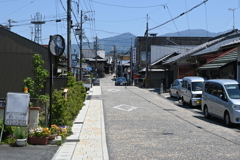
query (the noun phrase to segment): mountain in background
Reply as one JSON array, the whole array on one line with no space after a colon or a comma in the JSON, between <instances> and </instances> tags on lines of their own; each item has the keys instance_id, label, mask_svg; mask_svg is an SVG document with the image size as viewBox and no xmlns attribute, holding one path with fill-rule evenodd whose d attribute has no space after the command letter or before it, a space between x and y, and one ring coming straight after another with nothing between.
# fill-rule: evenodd
<instances>
[{"instance_id":1,"label":"mountain in background","mask_svg":"<svg viewBox=\"0 0 240 160\"><path fill-rule=\"evenodd\" d=\"M113 46L116 45L116 48L117 54L123 53L127 53L130 49L132 44L133 46L136 36L131 33L124 33L119 35L107 38L99 39L98 40L98 44L99 44L98 48L101 49L105 49L106 53L106 54L110 54L111 51L113 51ZM201 29L192 29L190 30L186 30L178 32L164 34L162 35L158 35L156 36L167 37L210 37L214 37L230 31L232 30L228 30L223 32L213 33L215 32L209 32L205 30ZM89 42L91 43L83 43L83 49L94 49L94 42ZM79 54L79 46L76 44L72 44L72 53L74 53L74 49L76 50L75 53Z\"/></svg>"},{"instance_id":2,"label":"mountain in background","mask_svg":"<svg viewBox=\"0 0 240 160\"><path fill-rule=\"evenodd\" d=\"M214 37L230 31L232 30L223 31L225 32L220 32L216 33L207 31L202 29L191 29L182 31L173 33L168 33L160 36L165 37Z\"/></svg>"},{"instance_id":3,"label":"mountain in background","mask_svg":"<svg viewBox=\"0 0 240 160\"><path fill-rule=\"evenodd\" d=\"M131 42L132 40L132 45L135 43L133 43L136 37L136 36L130 33L124 33L119 35L107 38L99 39L98 40L98 49L105 49L107 55L108 54L109 54L111 50L112 52L115 44L116 46L116 50L118 54L121 53L125 53L129 51L131 47ZM91 43L83 43L83 49L94 49L94 42L89 42ZM72 44L73 51L75 47L76 50L76 53L79 53L79 46L76 44Z\"/></svg>"}]
</instances>

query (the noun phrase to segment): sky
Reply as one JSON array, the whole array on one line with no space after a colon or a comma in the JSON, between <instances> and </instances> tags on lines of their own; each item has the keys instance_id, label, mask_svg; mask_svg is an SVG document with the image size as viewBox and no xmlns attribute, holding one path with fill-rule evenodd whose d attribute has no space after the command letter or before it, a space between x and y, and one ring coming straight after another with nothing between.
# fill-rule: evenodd
<instances>
[{"instance_id":1,"label":"sky","mask_svg":"<svg viewBox=\"0 0 240 160\"><path fill-rule=\"evenodd\" d=\"M71 31L71 43L75 44L79 41L78 36L75 36L74 31L77 27L77 24L80 23L80 14L82 9L83 15L83 20L85 16L86 18L82 23L84 31L84 41L94 42L96 37L99 39L111 37L124 33L129 32L137 36L143 36L146 31L146 27L148 22L149 33L157 33L158 36L168 33L178 32L190 29L202 29L217 33L232 29L240 29L240 0L156 0L72 0L71 5L72 11L71 16L73 27ZM31 40L35 40L35 25L31 23L38 12L42 17L41 21L46 21L41 26L41 38L40 44L48 44L50 35L61 34L67 41L67 0L0 0L0 25L9 25L9 20L11 20L11 31ZM197 6L205 1L205 3L199 6ZM61 20L61 22L56 22L56 20ZM180 16L182 13L186 13L184 15Z\"/></svg>"}]
</instances>

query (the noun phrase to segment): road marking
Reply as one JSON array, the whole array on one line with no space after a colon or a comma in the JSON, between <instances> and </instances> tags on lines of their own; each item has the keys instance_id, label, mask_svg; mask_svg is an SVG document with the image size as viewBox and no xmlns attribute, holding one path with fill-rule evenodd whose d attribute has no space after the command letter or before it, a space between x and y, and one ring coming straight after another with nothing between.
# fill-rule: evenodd
<instances>
[{"instance_id":1,"label":"road marking","mask_svg":"<svg viewBox=\"0 0 240 160\"><path fill-rule=\"evenodd\" d=\"M117 92L121 90L116 89L109 89L106 91L113 92Z\"/></svg>"},{"instance_id":2,"label":"road marking","mask_svg":"<svg viewBox=\"0 0 240 160\"><path fill-rule=\"evenodd\" d=\"M114 108L125 111L131 111L138 108L138 107L131 106L129 105L123 104L118 106L112 107Z\"/></svg>"}]
</instances>

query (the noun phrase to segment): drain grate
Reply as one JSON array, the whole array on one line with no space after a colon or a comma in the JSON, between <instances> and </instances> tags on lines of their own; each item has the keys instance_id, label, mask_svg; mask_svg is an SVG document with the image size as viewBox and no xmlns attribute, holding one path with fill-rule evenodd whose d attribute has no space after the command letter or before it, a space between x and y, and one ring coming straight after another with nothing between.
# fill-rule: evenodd
<instances>
[{"instance_id":1,"label":"drain grate","mask_svg":"<svg viewBox=\"0 0 240 160\"><path fill-rule=\"evenodd\" d=\"M86 99L89 100L91 99L91 95L88 95Z\"/></svg>"},{"instance_id":2,"label":"drain grate","mask_svg":"<svg viewBox=\"0 0 240 160\"><path fill-rule=\"evenodd\" d=\"M164 135L174 135L174 133L161 133Z\"/></svg>"},{"instance_id":3,"label":"drain grate","mask_svg":"<svg viewBox=\"0 0 240 160\"><path fill-rule=\"evenodd\" d=\"M163 109L166 111L177 111L174 109Z\"/></svg>"},{"instance_id":4,"label":"drain grate","mask_svg":"<svg viewBox=\"0 0 240 160\"><path fill-rule=\"evenodd\" d=\"M74 122L74 124L83 124L83 122Z\"/></svg>"}]
</instances>

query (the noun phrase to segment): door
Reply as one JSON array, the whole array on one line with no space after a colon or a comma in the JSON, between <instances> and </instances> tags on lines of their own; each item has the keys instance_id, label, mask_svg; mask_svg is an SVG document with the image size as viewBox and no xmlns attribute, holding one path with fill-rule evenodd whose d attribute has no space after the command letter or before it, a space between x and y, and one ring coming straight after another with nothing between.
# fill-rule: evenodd
<instances>
[{"instance_id":1,"label":"door","mask_svg":"<svg viewBox=\"0 0 240 160\"><path fill-rule=\"evenodd\" d=\"M225 118L224 117L225 106L227 105L227 99L226 94L222 86L222 85L216 83L214 86L214 93L213 93L214 95L212 101L212 107L216 116L221 118Z\"/></svg>"}]
</instances>

